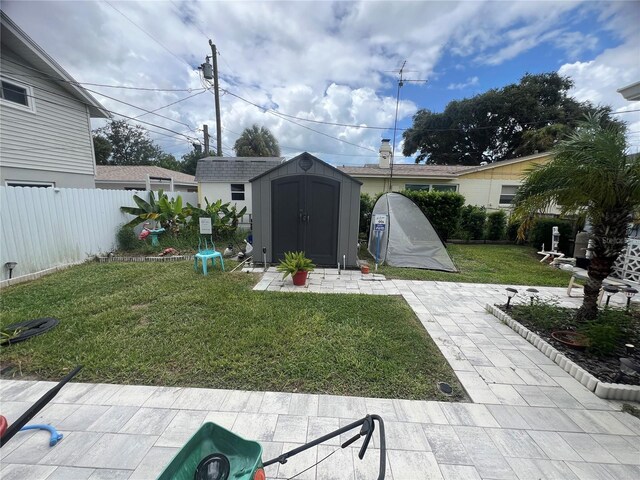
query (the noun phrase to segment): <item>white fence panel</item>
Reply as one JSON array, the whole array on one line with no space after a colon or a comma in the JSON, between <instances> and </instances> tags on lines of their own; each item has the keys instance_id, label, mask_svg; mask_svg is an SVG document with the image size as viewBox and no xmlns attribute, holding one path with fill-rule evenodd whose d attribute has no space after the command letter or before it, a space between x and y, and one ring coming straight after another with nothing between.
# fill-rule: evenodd
<instances>
[{"instance_id":1,"label":"white fence panel","mask_svg":"<svg viewBox=\"0 0 640 480\"><path fill-rule=\"evenodd\" d=\"M8 271L4 266L6 262L18 262L13 272L14 278L58 266L78 262L96 254L109 252L116 247L116 234L119 227L130 220L131 216L120 211L120 206L134 206L133 193L148 199L148 192L138 192L119 190L34 188L26 187L0 187L0 279L8 279ZM167 192L170 197L181 195L184 203L197 204L197 193Z\"/></svg>"}]
</instances>

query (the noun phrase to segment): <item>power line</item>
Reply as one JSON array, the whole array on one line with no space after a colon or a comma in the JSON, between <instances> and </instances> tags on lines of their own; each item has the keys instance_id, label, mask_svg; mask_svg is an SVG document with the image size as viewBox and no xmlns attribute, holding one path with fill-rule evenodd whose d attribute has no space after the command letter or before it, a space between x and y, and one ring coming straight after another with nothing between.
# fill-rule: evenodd
<instances>
[{"instance_id":1,"label":"power line","mask_svg":"<svg viewBox=\"0 0 640 480\"><path fill-rule=\"evenodd\" d=\"M140 123L146 124L162 130L168 131L176 135L183 137L190 142L194 142L194 138L192 138L183 133L178 132L169 128L165 127L146 121L137 119L134 117L130 116L111 110L109 110L103 107L103 110L114 115L131 120L135 120ZM72 106L64 104L26 93L25 96L36 99L38 101L47 103L78 112L86 113L86 111L72 107ZM56 92L54 92L39 88L40 91L64 97L67 96ZM88 106L93 107L95 105L83 101L77 100L78 103ZM152 130L146 129L152 132L162 134L159 132L153 132Z\"/></svg>"},{"instance_id":2,"label":"power line","mask_svg":"<svg viewBox=\"0 0 640 480\"><path fill-rule=\"evenodd\" d=\"M113 9L121 15L137 28L144 33L161 47L175 58L184 63L188 65L190 69L193 69L193 66L189 64L186 60L180 57L174 53L170 50L163 44L153 36L131 19L125 14L109 2L110 1L105 0L105 3L109 5Z\"/></svg>"},{"instance_id":3,"label":"power line","mask_svg":"<svg viewBox=\"0 0 640 480\"><path fill-rule=\"evenodd\" d=\"M230 95L239 99L260 109L265 112L276 116L284 120L299 126L306 129L327 137L341 142L347 144L366 150L376 152L373 149L359 145L314 129L296 122L279 114L279 113L271 109L267 109L227 90L221 89Z\"/></svg>"}]
</instances>

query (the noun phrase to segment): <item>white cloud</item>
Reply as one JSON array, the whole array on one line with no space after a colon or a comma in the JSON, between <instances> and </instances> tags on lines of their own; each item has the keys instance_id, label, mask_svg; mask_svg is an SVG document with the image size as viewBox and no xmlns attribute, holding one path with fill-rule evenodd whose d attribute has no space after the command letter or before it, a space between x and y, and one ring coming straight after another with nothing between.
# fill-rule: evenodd
<instances>
[{"instance_id":1,"label":"white cloud","mask_svg":"<svg viewBox=\"0 0 640 480\"><path fill-rule=\"evenodd\" d=\"M395 75L390 72L406 59L414 77L434 79L436 66L446 52L455 52L469 70L469 86L477 85L471 71L474 58L500 63L553 36L568 45L580 43L561 24L566 12L575 10L576 2L503 2L213 2L175 0L171 2L112 2L114 6L149 34L145 34L105 2L3 2L2 9L79 81L156 88L202 88L196 68L210 52L208 38L211 34L220 51L219 66L222 87L253 102L298 117L337 123L392 127L395 114ZM356 147L316 133L257 108L229 94L221 98L223 145L229 154L239 131L255 122L273 131L287 155L304 150L321 153L323 158L341 164L372 162L376 159L381 137L391 135L389 131L296 122L360 146ZM195 138L204 122L215 133L213 97L208 92L158 112L192 128L150 114L140 118ZM151 110L188 96L188 92L146 92L95 87L95 90ZM169 151L179 154L190 148L184 138L170 138L154 135ZM633 31L617 11L605 11L603 21L619 24L615 32ZM140 115L141 111L99 96L107 108L129 115ZM398 119L407 121L419 106L405 100L400 103ZM577 88L588 89L588 83L576 83Z\"/></svg>"},{"instance_id":2,"label":"white cloud","mask_svg":"<svg viewBox=\"0 0 640 480\"><path fill-rule=\"evenodd\" d=\"M640 80L640 31L636 28L627 28L630 24L634 23L633 18L634 11L637 20L637 10L629 9L629 5L618 5L616 9L609 8L606 12L607 27L616 32L624 41L620 46L608 49L588 61L568 63L561 66L559 70L560 74L570 76L576 84L570 93L581 101L589 101L595 104L610 105L617 114L616 116L627 123L629 133L627 138L631 153L640 151L640 142L637 134L640 130L640 112L634 111L640 109L640 102L630 102L626 100L616 91L620 88Z\"/></svg>"},{"instance_id":3,"label":"white cloud","mask_svg":"<svg viewBox=\"0 0 640 480\"><path fill-rule=\"evenodd\" d=\"M479 78L476 76L468 78L465 82L459 83L453 83L448 85L447 88L449 90L460 90L465 89L471 86L477 86L479 83Z\"/></svg>"}]
</instances>

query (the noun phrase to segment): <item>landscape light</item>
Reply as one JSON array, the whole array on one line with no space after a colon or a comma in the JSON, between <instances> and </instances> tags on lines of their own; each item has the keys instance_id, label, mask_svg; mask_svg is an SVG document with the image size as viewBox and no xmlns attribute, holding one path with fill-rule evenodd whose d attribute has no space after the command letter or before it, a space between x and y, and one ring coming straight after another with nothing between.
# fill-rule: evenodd
<instances>
[{"instance_id":1,"label":"landscape light","mask_svg":"<svg viewBox=\"0 0 640 480\"><path fill-rule=\"evenodd\" d=\"M13 269L17 266L17 262L10 261L5 263L5 267L9 270L9 279L13 278L12 277L12 273Z\"/></svg>"},{"instance_id":2,"label":"landscape light","mask_svg":"<svg viewBox=\"0 0 640 480\"><path fill-rule=\"evenodd\" d=\"M507 288L506 289L508 298L506 306L506 310L510 308L510 303L511 299L517 295L518 291L514 288L509 287Z\"/></svg>"},{"instance_id":3,"label":"landscape light","mask_svg":"<svg viewBox=\"0 0 640 480\"><path fill-rule=\"evenodd\" d=\"M533 288L530 288L526 289L531 300L531 305L533 305L534 300L536 296L539 292L537 289Z\"/></svg>"},{"instance_id":4,"label":"landscape light","mask_svg":"<svg viewBox=\"0 0 640 480\"><path fill-rule=\"evenodd\" d=\"M611 286L604 286L603 289L604 293L607 295L607 299L605 304L605 308L608 307L611 298L614 294L618 293L619 289L617 287Z\"/></svg>"},{"instance_id":5,"label":"landscape light","mask_svg":"<svg viewBox=\"0 0 640 480\"><path fill-rule=\"evenodd\" d=\"M623 290L627 298L626 309L629 310L630 308L630 303L632 298L638 291L637 289L630 287L628 287Z\"/></svg>"}]
</instances>

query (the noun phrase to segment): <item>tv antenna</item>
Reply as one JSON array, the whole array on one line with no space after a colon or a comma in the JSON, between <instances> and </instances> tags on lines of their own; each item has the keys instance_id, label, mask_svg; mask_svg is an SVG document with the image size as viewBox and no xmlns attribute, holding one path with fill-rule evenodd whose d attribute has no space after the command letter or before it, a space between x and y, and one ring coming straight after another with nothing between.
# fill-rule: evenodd
<instances>
[{"instance_id":1,"label":"tv antenna","mask_svg":"<svg viewBox=\"0 0 640 480\"><path fill-rule=\"evenodd\" d=\"M400 94L400 90L405 82L425 83L429 80L425 79L406 79L403 77L404 73L409 71L404 70L407 62L408 61L404 60L399 70L393 72L398 73L398 82L396 102L395 118L394 122L393 137L392 152L390 166L390 175L389 190L391 193L392 189L393 170L395 151L396 141L397 123L399 104Z\"/></svg>"}]
</instances>

